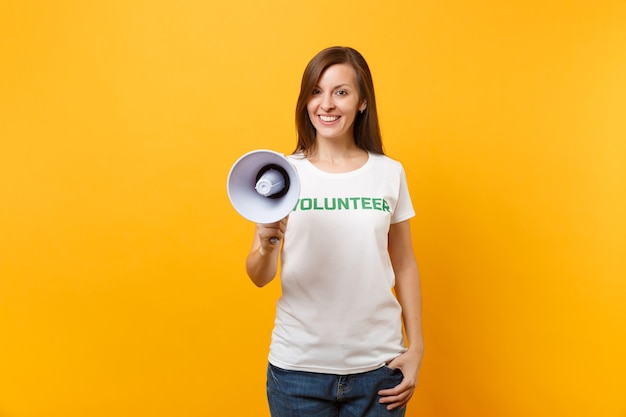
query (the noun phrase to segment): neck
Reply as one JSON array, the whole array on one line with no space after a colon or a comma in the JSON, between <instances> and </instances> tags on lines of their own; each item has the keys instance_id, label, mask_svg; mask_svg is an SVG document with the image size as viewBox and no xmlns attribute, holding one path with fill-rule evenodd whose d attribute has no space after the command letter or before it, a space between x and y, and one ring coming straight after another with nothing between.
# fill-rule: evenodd
<instances>
[{"instance_id":1,"label":"neck","mask_svg":"<svg viewBox=\"0 0 626 417\"><path fill-rule=\"evenodd\" d=\"M316 141L316 146L307 156L308 160L317 167L323 170L331 172L346 172L354 170L362 166L368 160L368 152L358 147L353 141L349 143L345 142L327 141Z\"/></svg>"},{"instance_id":2,"label":"neck","mask_svg":"<svg viewBox=\"0 0 626 417\"><path fill-rule=\"evenodd\" d=\"M362 154L364 151L357 146L353 137L347 137L343 139L335 138L329 139L317 136L315 143L315 147L310 151L309 158L316 158L330 160L349 158L353 157L356 154Z\"/></svg>"}]
</instances>

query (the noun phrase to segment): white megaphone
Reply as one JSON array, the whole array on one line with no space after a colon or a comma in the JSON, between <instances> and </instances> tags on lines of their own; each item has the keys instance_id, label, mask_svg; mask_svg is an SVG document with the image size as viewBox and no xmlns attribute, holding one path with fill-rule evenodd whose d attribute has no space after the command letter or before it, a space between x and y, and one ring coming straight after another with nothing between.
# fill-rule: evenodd
<instances>
[{"instance_id":1,"label":"white megaphone","mask_svg":"<svg viewBox=\"0 0 626 417\"><path fill-rule=\"evenodd\" d=\"M238 159L232 167L228 175L227 186L228 195L232 205L239 214L252 222L265 224L277 222L287 216L293 209L297 203L300 193L300 183L296 169L284 155L270 150L256 150L245 154Z\"/></svg>"}]
</instances>

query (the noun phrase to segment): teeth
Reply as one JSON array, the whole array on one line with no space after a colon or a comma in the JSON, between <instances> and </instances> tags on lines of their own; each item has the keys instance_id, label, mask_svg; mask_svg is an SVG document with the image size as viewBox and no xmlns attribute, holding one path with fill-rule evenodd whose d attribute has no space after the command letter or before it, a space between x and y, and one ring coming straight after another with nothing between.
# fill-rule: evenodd
<instances>
[{"instance_id":1,"label":"teeth","mask_svg":"<svg viewBox=\"0 0 626 417\"><path fill-rule=\"evenodd\" d=\"M339 116L320 116L320 119L325 122L331 122L336 120L339 119Z\"/></svg>"}]
</instances>

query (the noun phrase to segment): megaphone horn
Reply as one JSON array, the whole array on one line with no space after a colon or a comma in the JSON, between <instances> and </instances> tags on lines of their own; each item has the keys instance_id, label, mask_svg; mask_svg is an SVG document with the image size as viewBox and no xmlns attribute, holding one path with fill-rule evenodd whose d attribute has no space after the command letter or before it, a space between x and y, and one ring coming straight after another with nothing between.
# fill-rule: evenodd
<instances>
[{"instance_id":1,"label":"megaphone horn","mask_svg":"<svg viewBox=\"0 0 626 417\"><path fill-rule=\"evenodd\" d=\"M256 223L273 223L287 216L294 209L300 194L300 182L295 168L284 155L270 150L256 150L247 153L239 158L231 168L228 176L227 187L228 195L231 203L237 212L245 218Z\"/></svg>"}]
</instances>

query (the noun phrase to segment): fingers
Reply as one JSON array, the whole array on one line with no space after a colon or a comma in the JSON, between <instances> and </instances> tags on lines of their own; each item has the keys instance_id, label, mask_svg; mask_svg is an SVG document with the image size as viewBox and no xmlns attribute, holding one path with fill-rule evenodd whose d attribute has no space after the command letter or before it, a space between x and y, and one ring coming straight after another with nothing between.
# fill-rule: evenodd
<instances>
[{"instance_id":1,"label":"fingers","mask_svg":"<svg viewBox=\"0 0 626 417\"><path fill-rule=\"evenodd\" d=\"M411 398L415 389L415 384L413 384L405 378L400 384L395 387L389 389L381 390L378 393L381 397L379 401L382 404L386 404L388 410L389 410L405 406Z\"/></svg>"},{"instance_id":2,"label":"fingers","mask_svg":"<svg viewBox=\"0 0 626 417\"><path fill-rule=\"evenodd\" d=\"M407 404L413 395L413 390L411 389L395 390L403 385L401 384L395 388L391 390L383 390L378 393L381 397L379 401L382 404L387 404L387 410L393 410L394 408L403 407Z\"/></svg>"},{"instance_id":3,"label":"fingers","mask_svg":"<svg viewBox=\"0 0 626 417\"><path fill-rule=\"evenodd\" d=\"M403 375L401 383L394 387L389 389L381 390L377 393L381 396L380 403L387 404L387 409L392 409L405 406L412 397L417 386L419 369L421 361L421 355L416 355L408 351L393 359L387 365L389 368L400 369Z\"/></svg>"},{"instance_id":4,"label":"fingers","mask_svg":"<svg viewBox=\"0 0 626 417\"><path fill-rule=\"evenodd\" d=\"M268 224L257 224L257 233L262 247L266 249L272 249L272 247L278 245L281 240L283 239L286 228L287 218L280 220L280 221Z\"/></svg>"}]
</instances>

